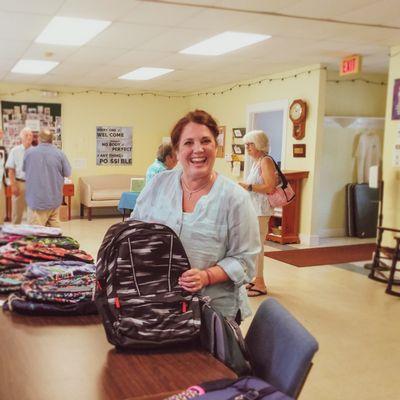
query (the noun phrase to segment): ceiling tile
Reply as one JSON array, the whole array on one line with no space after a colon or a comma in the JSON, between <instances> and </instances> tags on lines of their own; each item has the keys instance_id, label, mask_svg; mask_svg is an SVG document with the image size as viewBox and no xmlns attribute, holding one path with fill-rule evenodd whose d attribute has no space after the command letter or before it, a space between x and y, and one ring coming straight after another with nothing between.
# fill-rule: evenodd
<instances>
[{"instance_id":1,"label":"ceiling tile","mask_svg":"<svg viewBox=\"0 0 400 400\"><path fill-rule=\"evenodd\" d=\"M400 28L400 14L392 11L397 10L399 6L398 0L390 0L378 1L368 1L356 8L349 8L341 13L340 18L347 21L354 21L366 23L376 24L391 25L397 21L397 24Z\"/></svg>"},{"instance_id":2,"label":"ceiling tile","mask_svg":"<svg viewBox=\"0 0 400 400\"><path fill-rule=\"evenodd\" d=\"M138 2L134 0L66 0L60 9L57 14L60 16L65 16L83 18L99 19L104 20L109 20L113 21L123 16L138 4Z\"/></svg>"},{"instance_id":3,"label":"ceiling tile","mask_svg":"<svg viewBox=\"0 0 400 400\"><path fill-rule=\"evenodd\" d=\"M284 8L300 2L300 0L267 0L269 1L261 0L219 0L218 6L233 8L238 9L243 9L257 11L273 12L277 12Z\"/></svg>"},{"instance_id":4,"label":"ceiling tile","mask_svg":"<svg viewBox=\"0 0 400 400\"><path fill-rule=\"evenodd\" d=\"M133 66L131 67L138 66L149 66L153 63L155 63L165 58L165 56L171 53L145 51L137 50L133 50L125 53L124 54L109 61L109 64L126 67Z\"/></svg>"},{"instance_id":5,"label":"ceiling tile","mask_svg":"<svg viewBox=\"0 0 400 400\"><path fill-rule=\"evenodd\" d=\"M27 83L34 84L38 82L41 79L42 75L35 75L21 74L17 74L9 72L3 80L6 82L21 83Z\"/></svg>"},{"instance_id":6,"label":"ceiling tile","mask_svg":"<svg viewBox=\"0 0 400 400\"><path fill-rule=\"evenodd\" d=\"M58 76L61 78L68 79L74 77L78 77L87 74L96 69L98 65L94 63L74 63L65 61L52 70L48 75ZM68 83L67 79L64 83Z\"/></svg>"},{"instance_id":7,"label":"ceiling tile","mask_svg":"<svg viewBox=\"0 0 400 400\"><path fill-rule=\"evenodd\" d=\"M122 21L153 25L170 26L174 27L185 21L188 18L192 17L200 12L198 8L166 4L160 4L143 2L139 2L135 7L119 19Z\"/></svg>"},{"instance_id":8,"label":"ceiling tile","mask_svg":"<svg viewBox=\"0 0 400 400\"><path fill-rule=\"evenodd\" d=\"M3 12L0 11L0 39L25 40L34 40L45 27L52 18L50 16L27 14Z\"/></svg>"},{"instance_id":9,"label":"ceiling tile","mask_svg":"<svg viewBox=\"0 0 400 400\"><path fill-rule=\"evenodd\" d=\"M179 27L202 30L207 29L211 29L215 31L215 34L230 30L233 31L237 30L238 24L246 23L246 22L250 23L256 17L252 14L248 13L217 10L203 10L182 22Z\"/></svg>"},{"instance_id":10,"label":"ceiling tile","mask_svg":"<svg viewBox=\"0 0 400 400\"><path fill-rule=\"evenodd\" d=\"M32 43L23 55L24 58L33 59L46 59L50 60L63 61L69 56L77 51L77 47L73 46L61 46L46 44L36 43Z\"/></svg>"},{"instance_id":11,"label":"ceiling tile","mask_svg":"<svg viewBox=\"0 0 400 400\"><path fill-rule=\"evenodd\" d=\"M101 47L113 47L129 49L133 49L147 40L148 40L161 34L166 29L162 27L141 25L130 23L121 23L117 22L110 25L106 30L101 33L90 42L90 45Z\"/></svg>"},{"instance_id":12,"label":"ceiling tile","mask_svg":"<svg viewBox=\"0 0 400 400\"><path fill-rule=\"evenodd\" d=\"M357 0L335 1L325 1L303 0L284 7L279 10L282 13L301 16L320 18L333 18L337 17L347 10L353 9L376 2L376 0Z\"/></svg>"},{"instance_id":13,"label":"ceiling tile","mask_svg":"<svg viewBox=\"0 0 400 400\"><path fill-rule=\"evenodd\" d=\"M0 39L0 54L1 58L3 58L7 59L8 58L17 59L21 58L30 44L30 41L24 41L10 40ZM2 62L0 62L1 66Z\"/></svg>"},{"instance_id":14,"label":"ceiling tile","mask_svg":"<svg viewBox=\"0 0 400 400\"><path fill-rule=\"evenodd\" d=\"M111 80L116 79L120 76L127 73L128 72L126 68L126 67L107 64L108 65L101 65L89 72L86 76L97 77L103 77L107 80Z\"/></svg>"},{"instance_id":15,"label":"ceiling tile","mask_svg":"<svg viewBox=\"0 0 400 400\"><path fill-rule=\"evenodd\" d=\"M38 14L49 15L55 14L65 0L36 0L32 1L20 0L0 0L0 10L3 11Z\"/></svg>"},{"instance_id":16,"label":"ceiling tile","mask_svg":"<svg viewBox=\"0 0 400 400\"><path fill-rule=\"evenodd\" d=\"M126 49L106 47L84 46L79 49L75 51L72 55L68 57L68 62L85 63L106 63L113 59L122 55L126 53Z\"/></svg>"},{"instance_id":17,"label":"ceiling tile","mask_svg":"<svg viewBox=\"0 0 400 400\"><path fill-rule=\"evenodd\" d=\"M188 47L213 35L214 34L209 34L205 31L200 31L187 29L175 28L166 28L160 35L141 44L138 48L143 50L150 51L163 51L178 52Z\"/></svg>"}]
</instances>

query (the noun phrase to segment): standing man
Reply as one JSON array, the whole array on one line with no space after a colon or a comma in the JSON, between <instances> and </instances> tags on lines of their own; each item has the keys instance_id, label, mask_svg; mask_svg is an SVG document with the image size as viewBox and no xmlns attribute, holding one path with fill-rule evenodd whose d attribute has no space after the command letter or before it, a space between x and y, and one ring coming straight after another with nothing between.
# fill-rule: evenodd
<instances>
[{"instance_id":1,"label":"standing man","mask_svg":"<svg viewBox=\"0 0 400 400\"><path fill-rule=\"evenodd\" d=\"M20 224L22 220L23 214L26 208L25 193L25 174L22 169L25 151L32 145L33 135L32 131L27 127L26 127L20 131L21 144L16 146L11 150L5 167L8 169L8 175L10 182L12 193L12 224Z\"/></svg>"},{"instance_id":2,"label":"standing man","mask_svg":"<svg viewBox=\"0 0 400 400\"><path fill-rule=\"evenodd\" d=\"M28 149L25 153L23 164L23 170L26 175L26 200L28 207L28 224L56 227L60 227L59 214L59 208L62 202L62 193L64 181L64 177L69 177L71 174L71 167L64 153L53 145L53 134L48 130L42 130L39 135L39 145Z\"/></svg>"}]
</instances>

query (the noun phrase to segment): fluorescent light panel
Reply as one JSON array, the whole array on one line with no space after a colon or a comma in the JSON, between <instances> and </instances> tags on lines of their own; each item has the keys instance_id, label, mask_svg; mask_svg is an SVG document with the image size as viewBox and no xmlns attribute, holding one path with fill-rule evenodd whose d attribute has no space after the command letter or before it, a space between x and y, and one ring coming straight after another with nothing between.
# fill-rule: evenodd
<instances>
[{"instance_id":1,"label":"fluorescent light panel","mask_svg":"<svg viewBox=\"0 0 400 400\"><path fill-rule=\"evenodd\" d=\"M59 62L51 61L34 60L26 59L22 59L17 62L17 64L12 68L11 72L15 73L26 74L35 74L40 75L45 74L51 70L59 64Z\"/></svg>"},{"instance_id":2,"label":"fluorescent light panel","mask_svg":"<svg viewBox=\"0 0 400 400\"><path fill-rule=\"evenodd\" d=\"M126 74L119 77L118 79L135 80L149 80L154 78L171 72L175 70L171 69L163 68L141 67Z\"/></svg>"},{"instance_id":3,"label":"fluorescent light panel","mask_svg":"<svg viewBox=\"0 0 400 400\"><path fill-rule=\"evenodd\" d=\"M54 17L36 39L35 42L40 43L52 44L59 45L80 46L88 42L111 24L111 21L78 18L62 17Z\"/></svg>"},{"instance_id":4,"label":"fluorescent light panel","mask_svg":"<svg viewBox=\"0 0 400 400\"><path fill-rule=\"evenodd\" d=\"M269 39L272 36L267 35L247 33L229 31L222 33L180 51L180 53L188 54L205 55L215 56L224 54L238 49L247 46Z\"/></svg>"}]
</instances>

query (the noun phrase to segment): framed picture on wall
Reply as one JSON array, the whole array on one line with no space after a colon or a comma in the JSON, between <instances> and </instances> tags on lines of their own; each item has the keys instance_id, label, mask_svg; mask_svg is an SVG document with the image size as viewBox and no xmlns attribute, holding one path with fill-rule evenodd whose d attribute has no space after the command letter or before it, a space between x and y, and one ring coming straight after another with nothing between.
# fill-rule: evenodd
<instances>
[{"instance_id":1,"label":"framed picture on wall","mask_svg":"<svg viewBox=\"0 0 400 400\"><path fill-rule=\"evenodd\" d=\"M400 120L400 79L396 79L394 82L393 95L392 116L392 120Z\"/></svg>"},{"instance_id":2,"label":"framed picture on wall","mask_svg":"<svg viewBox=\"0 0 400 400\"><path fill-rule=\"evenodd\" d=\"M232 147L233 153L237 155L244 155L245 151L245 146L242 144L233 144Z\"/></svg>"},{"instance_id":3,"label":"framed picture on wall","mask_svg":"<svg viewBox=\"0 0 400 400\"><path fill-rule=\"evenodd\" d=\"M233 136L236 138L242 138L244 137L246 132L246 128L233 128Z\"/></svg>"},{"instance_id":4,"label":"framed picture on wall","mask_svg":"<svg viewBox=\"0 0 400 400\"><path fill-rule=\"evenodd\" d=\"M219 134L217 138L217 157L220 158L224 158L225 154L225 140L226 130L226 126L218 126Z\"/></svg>"}]
</instances>

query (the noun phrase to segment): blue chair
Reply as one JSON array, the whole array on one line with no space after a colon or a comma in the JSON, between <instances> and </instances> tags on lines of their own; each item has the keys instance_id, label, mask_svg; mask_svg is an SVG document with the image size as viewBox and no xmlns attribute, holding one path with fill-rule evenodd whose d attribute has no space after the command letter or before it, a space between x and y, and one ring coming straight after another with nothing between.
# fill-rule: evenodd
<instances>
[{"instance_id":1,"label":"blue chair","mask_svg":"<svg viewBox=\"0 0 400 400\"><path fill-rule=\"evenodd\" d=\"M280 304L274 298L268 298L261 303L252 321L245 339L250 362L253 369L254 375L272 384L275 388L293 398L297 398L306 379L312 364L311 360L318 349L318 344L314 337Z\"/></svg>"}]
</instances>

